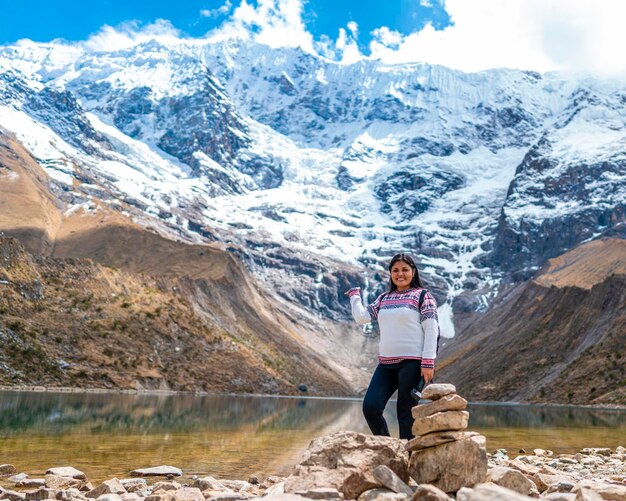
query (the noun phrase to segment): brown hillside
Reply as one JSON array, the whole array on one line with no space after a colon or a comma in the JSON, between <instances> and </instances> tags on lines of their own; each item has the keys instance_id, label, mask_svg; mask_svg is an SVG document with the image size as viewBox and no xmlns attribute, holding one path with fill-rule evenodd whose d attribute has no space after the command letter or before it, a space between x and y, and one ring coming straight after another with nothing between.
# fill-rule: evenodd
<instances>
[{"instance_id":1,"label":"brown hillside","mask_svg":"<svg viewBox=\"0 0 626 501\"><path fill-rule=\"evenodd\" d=\"M520 401L595 404L605 403L626 404L626 275L609 274L614 267L601 265L610 256L618 263L626 261L625 246L612 240L604 240L586 244L549 263L545 275L518 287L445 346L440 353L439 379L455 383L460 392L474 400ZM579 280L592 287L546 285ZM593 252L581 247L592 245Z\"/></svg>"},{"instance_id":2,"label":"brown hillside","mask_svg":"<svg viewBox=\"0 0 626 501\"><path fill-rule=\"evenodd\" d=\"M37 273L38 262L44 267L59 266L53 273L53 280L65 280L64 267L74 267L77 274L93 270L103 281L76 283L77 290L62 288L56 291L57 301L72 300L64 294L78 294L82 297L98 296L110 277L88 258L110 268L108 272L136 284L147 283L165 293L173 294L192 310L197 333L200 326L225 336L246 352L253 365L267 372L255 387L253 378L231 378L231 391L293 392L299 383L305 383L313 394L347 394L351 391L337 365L302 341L307 329L288 317L261 291L243 265L217 245L192 245L171 240L136 224L92 197L89 210L67 211L55 188L43 171L23 148L9 136L0 133L0 229L5 235L17 237L33 255L33 273ZM152 330L141 322L125 322L124 314L131 315L134 310L126 308L112 313L112 321L119 320L133 339L151 335ZM49 323L45 325L43 316L35 330L50 332L64 328L55 321L62 321L72 328L82 325L81 315L73 316L69 310L63 317L48 314ZM47 295L35 306L25 303L9 312L12 322L30 320L31 307L50 313ZM133 375L117 378L109 376L110 385L128 387ZM44 335L37 341L44 354L53 356L55 352ZM162 373L163 384L181 389L182 381ZM186 387L204 388L204 376L185 382ZM126 347L134 357L141 346L133 341ZM42 385L44 380L34 376L19 381ZM125 293L129 304L134 304L135 288ZM238 367L244 362L233 352L232 363ZM262 383L269 375L277 380L275 385ZM97 384L97 379L85 378L81 384ZM207 355L205 364L216 363L214 357ZM95 372L102 361L93 359ZM7 287L1 287L0 293L7 294ZM227 391L217 385L215 391ZM133 208L123 207L131 214Z\"/></svg>"}]
</instances>

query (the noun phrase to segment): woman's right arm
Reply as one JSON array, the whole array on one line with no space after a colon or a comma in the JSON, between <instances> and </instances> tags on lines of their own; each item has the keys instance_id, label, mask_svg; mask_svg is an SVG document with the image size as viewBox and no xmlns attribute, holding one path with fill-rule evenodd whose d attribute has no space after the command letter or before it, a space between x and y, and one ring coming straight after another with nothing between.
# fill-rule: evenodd
<instances>
[{"instance_id":1,"label":"woman's right arm","mask_svg":"<svg viewBox=\"0 0 626 501\"><path fill-rule=\"evenodd\" d=\"M355 288L352 288L346 293L350 298L352 314L355 321L359 324L365 324L371 322L372 319L367 309L363 305L361 299L360 290L359 286Z\"/></svg>"}]
</instances>

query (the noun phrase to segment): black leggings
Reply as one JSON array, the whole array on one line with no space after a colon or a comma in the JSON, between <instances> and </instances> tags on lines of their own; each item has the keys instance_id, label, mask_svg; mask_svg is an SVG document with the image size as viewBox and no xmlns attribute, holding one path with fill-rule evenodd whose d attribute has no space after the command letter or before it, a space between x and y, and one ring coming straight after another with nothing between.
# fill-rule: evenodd
<instances>
[{"instance_id":1,"label":"black leggings","mask_svg":"<svg viewBox=\"0 0 626 501\"><path fill-rule=\"evenodd\" d=\"M411 410L418 403L410 396L410 391L417 386L421 376L421 362L417 360L404 360L393 364L379 364L375 370L363 401L363 413L371 431L375 435L381 435L390 436L389 430L383 415L384 408L394 392L398 389L397 406L397 414L399 426L400 439L412 439L413 435L411 430L413 422Z\"/></svg>"}]
</instances>

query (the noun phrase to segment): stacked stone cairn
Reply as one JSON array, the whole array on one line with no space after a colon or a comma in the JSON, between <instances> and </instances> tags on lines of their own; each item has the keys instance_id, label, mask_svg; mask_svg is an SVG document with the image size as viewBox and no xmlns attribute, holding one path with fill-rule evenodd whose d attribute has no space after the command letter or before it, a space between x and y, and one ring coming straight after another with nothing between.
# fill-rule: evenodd
<instances>
[{"instance_id":1,"label":"stacked stone cairn","mask_svg":"<svg viewBox=\"0 0 626 501\"><path fill-rule=\"evenodd\" d=\"M465 410L468 402L456 393L456 388L450 384L431 384L424 389L422 398L431 402L415 406L412 410L414 421L412 431L415 437L406 444L405 449L411 453L409 464L409 474L419 484L430 484L448 493L456 492L461 488L481 483L486 480L488 464L485 437L475 432L464 431L468 426L469 413Z\"/></svg>"}]
</instances>

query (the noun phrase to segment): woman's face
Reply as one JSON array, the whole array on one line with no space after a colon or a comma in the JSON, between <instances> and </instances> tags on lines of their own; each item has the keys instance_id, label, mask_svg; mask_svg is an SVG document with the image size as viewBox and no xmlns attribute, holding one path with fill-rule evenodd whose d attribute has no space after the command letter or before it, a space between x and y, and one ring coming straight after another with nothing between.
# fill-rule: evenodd
<instances>
[{"instance_id":1,"label":"woman's face","mask_svg":"<svg viewBox=\"0 0 626 501\"><path fill-rule=\"evenodd\" d=\"M411 286L411 281L415 273L415 269L413 268L407 263L403 261L396 261L392 266L390 272L392 281L399 291L408 290Z\"/></svg>"}]
</instances>

